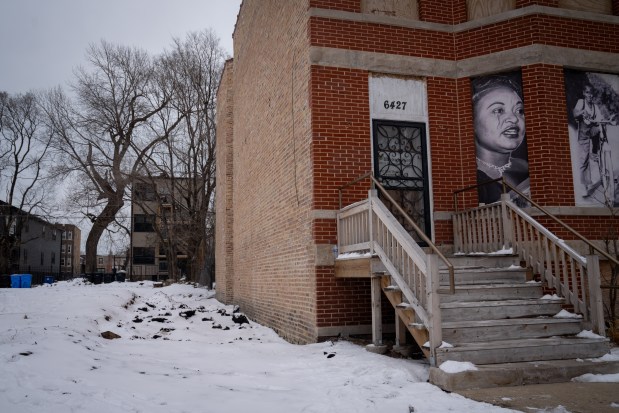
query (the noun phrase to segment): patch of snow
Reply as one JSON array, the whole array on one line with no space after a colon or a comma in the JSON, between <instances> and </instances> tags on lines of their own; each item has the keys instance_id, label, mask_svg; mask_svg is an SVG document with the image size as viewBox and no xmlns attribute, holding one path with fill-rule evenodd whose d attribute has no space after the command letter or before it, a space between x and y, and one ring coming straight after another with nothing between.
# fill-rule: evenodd
<instances>
[{"instance_id":1,"label":"patch of snow","mask_svg":"<svg viewBox=\"0 0 619 413\"><path fill-rule=\"evenodd\" d=\"M468 371L477 371L478 369L473 363L469 362L462 362L449 360L442 363L439 367L443 372L449 373L458 373Z\"/></svg>"},{"instance_id":2,"label":"patch of snow","mask_svg":"<svg viewBox=\"0 0 619 413\"><path fill-rule=\"evenodd\" d=\"M340 254L337 256L337 260L357 259L362 258L371 258L371 256L370 252L363 253L357 252L352 252L348 253L344 253Z\"/></svg>"},{"instance_id":3,"label":"patch of snow","mask_svg":"<svg viewBox=\"0 0 619 413\"><path fill-rule=\"evenodd\" d=\"M503 248L503 249L489 253L489 255L504 255L513 254L513 249L511 248Z\"/></svg>"},{"instance_id":4,"label":"patch of snow","mask_svg":"<svg viewBox=\"0 0 619 413\"><path fill-rule=\"evenodd\" d=\"M563 299L556 294L551 294L553 295L546 294L540 299L547 300L560 300Z\"/></svg>"},{"instance_id":5,"label":"patch of snow","mask_svg":"<svg viewBox=\"0 0 619 413\"><path fill-rule=\"evenodd\" d=\"M584 330L577 334L577 337L582 338L587 338L601 339L605 338L601 336L594 333L590 330Z\"/></svg>"},{"instance_id":6,"label":"patch of snow","mask_svg":"<svg viewBox=\"0 0 619 413\"><path fill-rule=\"evenodd\" d=\"M570 319L579 319L583 318L582 315L578 314L572 313L564 309L563 308L560 312L553 316L553 318Z\"/></svg>"},{"instance_id":7,"label":"patch of snow","mask_svg":"<svg viewBox=\"0 0 619 413\"><path fill-rule=\"evenodd\" d=\"M619 373L611 374L594 374L589 373L576 377L571 380L574 382L578 382L599 383L619 383Z\"/></svg>"},{"instance_id":8,"label":"patch of snow","mask_svg":"<svg viewBox=\"0 0 619 413\"><path fill-rule=\"evenodd\" d=\"M538 409L529 407L526 409L534 413L572 413L560 404L559 406L552 408Z\"/></svg>"},{"instance_id":9,"label":"patch of snow","mask_svg":"<svg viewBox=\"0 0 619 413\"><path fill-rule=\"evenodd\" d=\"M615 408L619 408L619 403L612 402L610 405L610 407Z\"/></svg>"},{"instance_id":10,"label":"patch of snow","mask_svg":"<svg viewBox=\"0 0 619 413\"><path fill-rule=\"evenodd\" d=\"M619 361L619 347L614 347L616 348L611 349L610 353L608 353L603 356L598 358L590 359L591 361L596 362L598 362Z\"/></svg>"},{"instance_id":11,"label":"patch of snow","mask_svg":"<svg viewBox=\"0 0 619 413\"><path fill-rule=\"evenodd\" d=\"M437 348L453 348L453 345L444 341L442 341L441 345ZM428 341L423 344L424 349L425 348L430 348L430 342Z\"/></svg>"},{"instance_id":12,"label":"patch of snow","mask_svg":"<svg viewBox=\"0 0 619 413\"><path fill-rule=\"evenodd\" d=\"M508 269L522 269L524 268L519 265L513 264L509 266Z\"/></svg>"},{"instance_id":13,"label":"patch of snow","mask_svg":"<svg viewBox=\"0 0 619 413\"><path fill-rule=\"evenodd\" d=\"M49 412L82 411L91 413L128 412L279 412L407 412L412 404L417 412L461 412L500 413L512 410L474 401L453 393L449 394L428 383L429 369L427 362L407 359L397 359L370 353L365 348L346 341L323 342L305 345L289 344L270 329L253 322L233 322L235 307L215 300L213 291L187 284L176 284L154 289L152 282L133 282L92 285L79 280L29 289L0 289L0 412ZM110 341L100 335L109 330L122 337Z\"/></svg>"},{"instance_id":14,"label":"patch of snow","mask_svg":"<svg viewBox=\"0 0 619 413\"><path fill-rule=\"evenodd\" d=\"M502 397L501 400L504 401L511 401L512 399L513 398L506 397Z\"/></svg>"},{"instance_id":15,"label":"patch of snow","mask_svg":"<svg viewBox=\"0 0 619 413\"><path fill-rule=\"evenodd\" d=\"M526 284L542 284L542 282L541 281L531 280L529 281L527 281Z\"/></svg>"}]
</instances>

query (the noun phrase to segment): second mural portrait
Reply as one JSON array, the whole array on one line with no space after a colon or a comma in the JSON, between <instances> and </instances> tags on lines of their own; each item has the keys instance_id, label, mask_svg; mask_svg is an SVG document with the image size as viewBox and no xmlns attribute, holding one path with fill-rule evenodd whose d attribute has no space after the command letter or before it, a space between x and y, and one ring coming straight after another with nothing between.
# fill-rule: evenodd
<instances>
[{"instance_id":1,"label":"second mural portrait","mask_svg":"<svg viewBox=\"0 0 619 413\"><path fill-rule=\"evenodd\" d=\"M529 196L530 192L528 159L526 138L524 102L522 90L522 80L520 71L496 74L473 78L471 82L476 155L479 203L488 204L499 201L503 189L501 181L491 182L501 178L522 193ZM526 202L515 191L509 191L511 199L520 206L525 206Z\"/></svg>"}]
</instances>

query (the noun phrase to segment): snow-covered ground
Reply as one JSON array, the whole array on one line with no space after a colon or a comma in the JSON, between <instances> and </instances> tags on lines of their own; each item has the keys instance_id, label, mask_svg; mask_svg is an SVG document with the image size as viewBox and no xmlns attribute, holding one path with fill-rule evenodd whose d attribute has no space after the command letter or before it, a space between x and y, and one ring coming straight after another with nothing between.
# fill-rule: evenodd
<instances>
[{"instance_id":1,"label":"snow-covered ground","mask_svg":"<svg viewBox=\"0 0 619 413\"><path fill-rule=\"evenodd\" d=\"M151 282L91 285L75 280L31 289L0 289L0 412L249 412L253 413L302 412L506 412L510 410L472 401L456 394L448 394L427 382L428 365L421 361L395 359L370 353L352 343L341 341L300 346L287 343L269 329L253 322L240 324L234 321L233 308L219 303L208 290L180 284L154 289ZM121 337L107 340L100 335L108 330Z\"/></svg>"}]
</instances>

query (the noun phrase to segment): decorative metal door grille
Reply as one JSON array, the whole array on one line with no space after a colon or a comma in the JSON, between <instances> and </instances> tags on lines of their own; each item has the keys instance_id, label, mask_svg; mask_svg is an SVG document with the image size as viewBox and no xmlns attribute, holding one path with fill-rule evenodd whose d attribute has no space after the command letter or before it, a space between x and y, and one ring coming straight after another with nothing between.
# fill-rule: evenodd
<instances>
[{"instance_id":1,"label":"decorative metal door grille","mask_svg":"<svg viewBox=\"0 0 619 413\"><path fill-rule=\"evenodd\" d=\"M426 160L425 123L409 123L393 121L373 120L374 136L374 173L376 178L387 189L389 193L421 229L430 237L431 231L429 215L429 203ZM412 228L386 200L384 200L386 205L408 231L415 240L419 241L418 236Z\"/></svg>"}]
</instances>

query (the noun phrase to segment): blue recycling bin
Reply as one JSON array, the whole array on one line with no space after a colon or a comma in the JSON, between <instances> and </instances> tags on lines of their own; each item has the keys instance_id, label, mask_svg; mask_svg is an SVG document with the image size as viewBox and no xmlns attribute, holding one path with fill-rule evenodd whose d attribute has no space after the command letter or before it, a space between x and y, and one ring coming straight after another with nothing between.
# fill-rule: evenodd
<instances>
[{"instance_id":1,"label":"blue recycling bin","mask_svg":"<svg viewBox=\"0 0 619 413\"><path fill-rule=\"evenodd\" d=\"M43 283L46 284L53 284L54 282L54 276L48 275L43 277Z\"/></svg>"},{"instance_id":2,"label":"blue recycling bin","mask_svg":"<svg viewBox=\"0 0 619 413\"><path fill-rule=\"evenodd\" d=\"M32 275L30 274L21 274L21 288L31 288L32 279Z\"/></svg>"},{"instance_id":3,"label":"blue recycling bin","mask_svg":"<svg viewBox=\"0 0 619 413\"><path fill-rule=\"evenodd\" d=\"M11 281L11 288L21 288L21 274L12 274L10 275Z\"/></svg>"}]
</instances>

